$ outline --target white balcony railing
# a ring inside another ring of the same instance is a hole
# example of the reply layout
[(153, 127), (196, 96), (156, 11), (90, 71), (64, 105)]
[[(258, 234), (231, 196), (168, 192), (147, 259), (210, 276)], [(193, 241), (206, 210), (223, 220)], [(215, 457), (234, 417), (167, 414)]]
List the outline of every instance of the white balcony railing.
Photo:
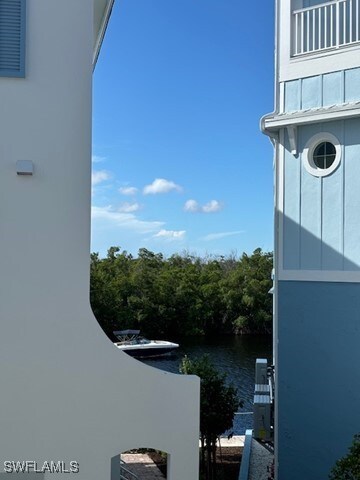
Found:
[(310, 53), (333, 49), (360, 42), (360, 33), (359, 29), (360, 17), (360, 0), (333, 0), (310, 7), (300, 9), (293, 11), (293, 22), (292, 26), (293, 30), (292, 41), (293, 39), (292, 52), (293, 56), (297, 56)]

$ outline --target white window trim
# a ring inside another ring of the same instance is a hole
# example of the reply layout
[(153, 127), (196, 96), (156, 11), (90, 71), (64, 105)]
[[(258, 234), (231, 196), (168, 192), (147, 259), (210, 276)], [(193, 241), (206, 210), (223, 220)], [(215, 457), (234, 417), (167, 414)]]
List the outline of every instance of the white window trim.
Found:
[[(334, 135), (327, 132), (321, 132), (311, 137), (307, 143), (304, 149), (303, 154), (303, 163), (306, 170), (312, 175), (318, 177), (322, 177), (327, 176), (333, 173), (338, 167), (340, 163), (341, 159), (341, 155), (342, 151), (340, 142)], [(316, 148), (319, 144), (324, 142), (328, 142), (332, 143), (335, 147), (336, 153), (335, 160), (329, 168), (325, 169), (318, 168), (315, 164), (313, 160), (313, 155)]]

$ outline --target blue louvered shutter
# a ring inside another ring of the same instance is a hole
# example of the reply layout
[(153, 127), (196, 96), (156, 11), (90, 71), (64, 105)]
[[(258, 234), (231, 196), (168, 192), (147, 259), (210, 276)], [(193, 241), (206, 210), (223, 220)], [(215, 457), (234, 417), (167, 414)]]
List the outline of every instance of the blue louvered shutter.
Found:
[(0, 0), (0, 76), (15, 77), (25, 77), (25, 16), (26, 0)]

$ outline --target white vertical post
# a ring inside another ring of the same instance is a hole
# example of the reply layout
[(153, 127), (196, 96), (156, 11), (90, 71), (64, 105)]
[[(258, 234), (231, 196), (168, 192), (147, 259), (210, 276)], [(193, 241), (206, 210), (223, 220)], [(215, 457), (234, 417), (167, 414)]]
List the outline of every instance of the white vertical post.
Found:
[(339, 48), (340, 40), (340, 4), (338, 1), (336, 4), (336, 19), (335, 17), (336, 25), (336, 48)]
[(299, 55), (315, 51), (319, 51), (331, 48), (337, 48), (360, 41), (360, 0), (333, 0), (328, 3), (323, 3), (319, 5), (308, 7), (293, 11), (292, 35), (292, 55)]
[(316, 15), (316, 10), (313, 10), (312, 13), (312, 30), (313, 28), (312, 37), (312, 50), (315, 50), (316, 48), (316, 38), (315, 33), (316, 29), (315, 25)]
[(347, 2), (343, 2), (343, 44), (345, 44), (347, 43), (346, 38), (347, 38), (346, 34), (347, 30), (347, 19), (346, 8)]
[(301, 35), (300, 39), (301, 43), (301, 53), (304, 53), (304, 12), (301, 12)]
[(306, 12), (307, 20), (307, 33), (306, 38), (307, 36), (306, 51), (309, 52), (310, 50), (310, 11), (308, 11)]
[(327, 48), (328, 44), (328, 29), (327, 27), (328, 17), (327, 10), (328, 12), (327, 6), (325, 6), (324, 11), (324, 48)]
[(333, 25), (333, 21), (334, 13), (333, 15), (334, 10), (334, 6), (333, 3), (330, 7), (330, 47), (333, 47), (334, 45), (334, 34)]
[(322, 10), (320, 7), (318, 10), (319, 15), (318, 22), (318, 40), (319, 44), (318, 46), (320, 50), (322, 47)]

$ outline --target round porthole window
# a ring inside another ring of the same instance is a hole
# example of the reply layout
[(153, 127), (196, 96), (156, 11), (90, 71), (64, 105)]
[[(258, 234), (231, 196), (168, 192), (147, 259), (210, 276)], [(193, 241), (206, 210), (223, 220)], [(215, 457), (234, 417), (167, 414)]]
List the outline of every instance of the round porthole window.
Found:
[(310, 139), (305, 148), (303, 157), (304, 165), (308, 172), (315, 176), (325, 176), (331, 174), (339, 165), (341, 157), (341, 146), (338, 140), (334, 135), (327, 133), (320, 133)]

